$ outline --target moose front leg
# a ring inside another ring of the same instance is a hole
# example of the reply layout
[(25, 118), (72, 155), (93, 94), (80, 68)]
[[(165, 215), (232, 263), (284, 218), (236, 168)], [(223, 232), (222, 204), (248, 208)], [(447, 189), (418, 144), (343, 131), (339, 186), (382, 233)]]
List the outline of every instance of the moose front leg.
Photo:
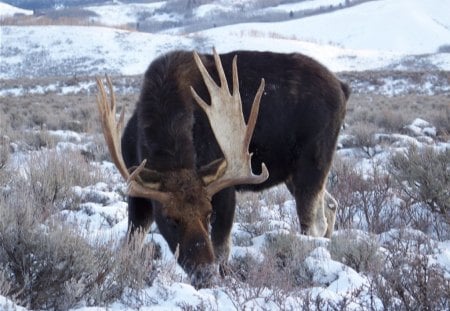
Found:
[(214, 195), (212, 200), (213, 214), (211, 221), (211, 238), (214, 250), (216, 261), (219, 265), (220, 272), (223, 277), (226, 273), (227, 269), (227, 263), (231, 246), (231, 240), (230, 236), (234, 217), (236, 200), (235, 199), (235, 190), (232, 188), (227, 188)]
[(150, 227), (153, 222), (153, 209), (152, 202), (148, 199), (133, 197), (128, 197), (128, 231), (130, 238), (134, 236), (136, 232), (145, 235), (149, 231)]

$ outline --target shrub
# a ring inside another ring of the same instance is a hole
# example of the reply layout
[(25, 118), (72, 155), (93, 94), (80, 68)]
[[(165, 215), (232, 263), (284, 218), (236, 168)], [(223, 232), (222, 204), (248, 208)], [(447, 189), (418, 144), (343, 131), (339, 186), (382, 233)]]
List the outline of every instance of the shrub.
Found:
[(359, 147), (365, 153), (371, 158), (374, 154), (374, 148), (377, 142), (375, 135), (378, 130), (378, 127), (372, 123), (364, 122), (356, 122), (351, 128), (351, 135), (353, 133), (355, 146)]
[(404, 152), (394, 154), (389, 161), (389, 169), (398, 186), (406, 198), (412, 200), (413, 203), (419, 202), (424, 204), (433, 212), (441, 213), (449, 224), (450, 222), (450, 149), (446, 148), (442, 150), (435, 149), (430, 147), (420, 148), (412, 145)]
[(381, 264), (381, 257), (378, 252), (379, 244), (376, 239), (359, 231), (349, 230), (345, 230), (333, 235), (329, 245), (330, 254), (334, 260), (339, 261), (349, 266), (358, 272), (363, 272), (371, 270), (373, 271), (374, 267), (379, 267)]
[(0, 272), (0, 294), (9, 297), (19, 304), (32, 309), (45, 309), (66, 310), (83, 302), (89, 305), (104, 305), (122, 298), (126, 290), (128, 296), (133, 296), (135, 302), (139, 301), (135, 291), (142, 288), (152, 282), (156, 275), (153, 260), (153, 249), (126, 245), (114, 250), (112, 241), (103, 241), (92, 239), (89, 243), (86, 239), (79, 235), (76, 229), (55, 221), (51, 223), (41, 223), (42, 218), (34, 212), (31, 201), (21, 200), (16, 203), (12, 202), (7, 205), (3, 199), (0, 203)]
[(339, 207), (337, 208), (336, 215), (336, 224), (339, 229), (357, 228), (358, 223), (354, 223), (355, 217), (359, 210), (358, 206), (359, 202), (359, 198), (354, 193), (357, 185), (364, 181), (361, 173), (357, 171), (351, 161), (336, 157), (334, 161), (330, 176), (329, 191), (338, 202)]
[(82, 155), (76, 151), (65, 151), (61, 152), (50, 150), (31, 154), (28, 160), (25, 164), (25, 176), (26, 178), (24, 191), (28, 191), (30, 198), (35, 204), (35, 208), (45, 215), (49, 216), (55, 212), (55, 209), (71, 208), (74, 198), (72, 191), (72, 187), (77, 186), (85, 186), (95, 183), (100, 180), (100, 174), (98, 170), (85, 161)]
[(381, 127), (388, 132), (393, 133), (399, 133), (406, 124), (404, 112), (398, 110), (388, 109), (384, 108), (380, 113), (375, 116), (375, 121), (377, 125)]
[(5, 166), (10, 156), (10, 136), (11, 129), (9, 125), (8, 119), (5, 113), (1, 113), (2, 111), (0, 108), (0, 170)]
[(0, 169), (1, 169), (6, 166), (6, 162), (7, 163), (10, 156), (10, 150), (9, 141), (9, 137), (5, 136), (1, 136), (1, 132), (0, 135)]
[(55, 138), (51, 136), (47, 130), (38, 130), (36, 131), (26, 131), (22, 133), (22, 139), (26, 146), (24, 147), (27, 149), (35, 150), (39, 150), (43, 148), (53, 148), (56, 144)]
[(429, 256), (434, 251), (434, 247), (430, 240), (423, 234), (412, 233), (407, 231), (401, 231), (382, 246), (387, 250), (383, 269), (372, 271), (372, 283), (369, 289), (380, 299), (384, 310), (445, 310), (449, 308), (450, 304), (450, 280), (444, 276), (446, 273), (442, 267), (432, 262)]
[[(249, 235), (250, 239), (259, 235), (260, 235), (269, 230), (269, 222), (267, 218), (263, 217), (262, 212), (260, 198), (258, 194), (249, 192), (247, 193), (238, 193), (237, 198), (238, 205), (236, 209), (236, 222), (240, 222), (240, 229), (245, 232)], [(235, 241), (240, 243), (244, 241)], [(248, 237), (244, 239), (248, 241)]]
[(294, 290), (297, 286), (306, 287), (312, 284), (311, 278), (303, 262), (312, 250), (317, 247), (315, 240), (302, 239), (297, 235), (293, 233), (272, 233), (267, 235), (262, 249), (260, 258), (249, 255), (232, 259), (230, 269), (239, 281), (245, 282), (247, 286), (258, 288), (261, 290), (268, 287), (272, 290), (281, 290), (287, 292)]
[(331, 176), (330, 191), (339, 204), (336, 214), (336, 219), (338, 227), (343, 228), (352, 228), (364, 230), (374, 233), (380, 233), (390, 229), (399, 223), (395, 223), (399, 212), (394, 204), (394, 194), (392, 190), (392, 182), (391, 178), (381, 167), (379, 163), (373, 163), (371, 172), (364, 172), (360, 169), (356, 168), (350, 161), (345, 161), (337, 159), (334, 164)]
[(441, 45), (438, 49), (438, 53), (450, 53), (450, 44), (444, 44), (446, 45)]
[(312, 285), (312, 281), (308, 272), (303, 262), (310, 252), (318, 246), (313, 240), (302, 239), (297, 235), (293, 233), (282, 233), (280, 234), (272, 234), (267, 236), (263, 251), (265, 261), (269, 266), (266, 270), (265, 275), (268, 283), (272, 287), (279, 287), (287, 290), (291, 290), (298, 286), (304, 287)]

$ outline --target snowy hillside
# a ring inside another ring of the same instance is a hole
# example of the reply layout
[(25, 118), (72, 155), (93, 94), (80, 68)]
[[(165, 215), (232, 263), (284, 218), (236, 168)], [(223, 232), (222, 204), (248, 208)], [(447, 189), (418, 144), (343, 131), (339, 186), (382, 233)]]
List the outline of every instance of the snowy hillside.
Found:
[(0, 3), (0, 18), (10, 16), (12, 16), (16, 14), (20, 14), (29, 15), (33, 14), (33, 12), (29, 10), (21, 9), (5, 3), (1, 2)]
[[(435, 53), (441, 47), (450, 44), (450, 19), (445, 12), (450, 11), (450, 1), (429, 1), (383, 0), (369, 2), (342, 10), (286, 22), (241, 24), (215, 28), (186, 35), (172, 34), (153, 34), (98, 27), (81, 27), (67, 26), (34, 27), (1, 26), (2, 40), (0, 78), (5, 79), (24, 77), (71, 75), (97, 75), (105, 72), (125, 75), (142, 74), (151, 60), (158, 55), (173, 49), (194, 49), (209, 52), (214, 45), (221, 53), (237, 49), (266, 50), (281, 52), (301, 52), (314, 57), (334, 71), (386, 69), (414, 70), (433, 69), (450, 70), (450, 53)], [(143, 4), (130, 5), (120, 4), (116, 6), (97, 7), (96, 11), (106, 23), (130, 21)], [(158, 2), (144, 6), (154, 9), (162, 4)], [(305, 5), (316, 1), (306, 1), (298, 4)]]
[(106, 25), (118, 25), (133, 24), (137, 23), (140, 14), (144, 13), (148, 14), (152, 14), (157, 9), (161, 7), (166, 1), (160, 1), (162, 2), (144, 3), (130, 3), (132, 4), (118, 3), (109, 5), (91, 6), (86, 7), (86, 9), (94, 12), (100, 16), (96, 19), (100, 22)]
[(446, 0), (442, 1), (438, 0), (423, 1), (417, 0), (383, 0), (381, 1), (372, 1), (356, 6), (347, 9), (291, 21), (272, 24), (259, 23), (255, 24), (230, 26), (225, 32), (232, 33), (239, 33), (257, 31), (266, 36), (293, 38), (323, 44), (333, 44), (344, 48), (356, 50), (373, 50), (411, 54), (435, 53), (441, 45), (450, 44), (450, 19), (447, 12), (450, 12), (450, 1)]

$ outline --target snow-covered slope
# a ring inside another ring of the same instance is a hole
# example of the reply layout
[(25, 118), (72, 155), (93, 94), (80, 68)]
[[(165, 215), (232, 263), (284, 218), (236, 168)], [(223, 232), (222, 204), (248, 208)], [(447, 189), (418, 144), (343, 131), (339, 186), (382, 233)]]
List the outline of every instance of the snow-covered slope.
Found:
[(242, 24), (224, 27), (223, 31), (214, 29), (204, 32), (211, 34), (219, 32), (232, 33), (248, 33), (255, 30), (266, 37), (276, 37), (293, 38), (310, 41), (322, 44), (330, 44), (350, 49), (365, 50), (375, 50), (389, 52), (396, 52), (408, 54), (435, 53), (440, 46), (450, 44), (450, 0), (431, 0), (427, 1), (415, 0), (382, 0), (369, 2), (342, 10), (333, 12), (285, 22), (273, 23), (260, 23)]
[(16, 14), (32, 15), (33, 13), (33, 11), (23, 9), (15, 7), (6, 3), (0, 2), (0, 18), (3, 17), (12, 16)]
[(221, 53), (236, 49), (267, 50), (282, 52), (302, 52), (309, 55), (313, 55), (318, 59), (334, 70), (357, 70), (372, 69), (387, 66), (394, 60), (400, 60), (401, 55), (385, 53), (349, 51), (337, 47), (279, 38), (267, 38), (251, 35), (221, 33), (227, 29), (216, 30), (212, 33), (204, 36), (205, 40), (201, 42), (201, 46), (196, 46), (196, 37), (187, 37), (175, 35), (152, 34), (126, 31), (99, 27), (50, 26), (46, 27), (36, 26), (25, 27), (5, 26), (2, 30), (2, 39), (4, 46), (1, 51), (0, 78), (6, 79), (11, 78), (42, 76), (75, 75), (99, 74), (103, 73), (133, 75), (143, 73), (150, 62), (159, 54), (175, 49), (202, 49), (209, 52), (213, 44)]
[[(0, 78), (7, 79), (21, 77), (71, 75), (92, 75), (106, 72), (120, 74), (142, 74), (151, 60), (160, 54), (177, 48), (192, 49), (208, 52), (215, 45), (219, 52), (226, 52), (237, 49), (266, 50), (281, 52), (300, 52), (314, 57), (334, 71), (379, 69), (386, 68), (418, 70), (431, 69), (450, 70), (450, 53), (434, 54), (440, 46), (450, 44), (450, 14), (450, 0), (382, 0), (374, 1), (326, 14), (279, 23), (249, 23), (213, 28), (188, 35), (172, 34), (152, 34), (98, 27), (42, 26), (1, 26), (2, 47), (0, 53)], [(129, 5), (119, 4), (96, 8), (103, 22), (113, 21), (122, 24), (130, 20), (143, 4)], [(154, 8), (163, 5), (159, 2), (145, 6)], [(416, 60), (416, 54), (432, 53), (420, 56), (420, 60)], [(298, 3), (306, 6), (313, 1)], [(290, 5), (284, 5), (283, 9), (288, 9)]]
[(96, 27), (62, 26), (34, 26), (26, 27), (6, 26), (1, 28), (2, 36), (2, 47), (0, 56), (2, 60), (0, 64), (0, 78), (39, 77), (49, 76), (96, 75), (105, 73), (130, 75), (143, 73), (150, 62), (155, 56), (172, 49), (181, 48), (187, 49), (192, 48), (192, 40), (179, 36), (165, 35), (161, 34), (157, 35), (145, 33), (124, 31), (110, 28)]
[(91, 6), (86, 7), (86, 9), (95, 12), (99, 17), (95, 19), (106, 25), (116, 25), (133, 24), (138, 21), (139, 14), (145, 13), (150, 14), (156, 9), (161, 7), (166, 1), (160, 1), (162, 2), (144, 3), (133, 3), (127, 4), (123, 3), (119, 3), (107, 5)]

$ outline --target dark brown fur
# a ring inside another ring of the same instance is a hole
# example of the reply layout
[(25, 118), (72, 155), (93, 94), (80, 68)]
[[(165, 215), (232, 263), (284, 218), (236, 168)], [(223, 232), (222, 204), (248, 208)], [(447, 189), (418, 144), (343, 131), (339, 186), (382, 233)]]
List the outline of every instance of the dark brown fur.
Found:
[[(330, 235), (335, 221), (331, 216), (326, 218), (327, 211), (325, 202), (333, 199), (325, 192), (325, 185), (334, 152), (339, 131), (345, 115), (346, 103), (349, 96), (349, 88), (324, 67), (309, 57), (299, 54), (280, 54), (268, 52), (238, 51), (220, 55), (227, 78), (231, 82), (231, 60), (237, 54), (240, 86), (244, 115), (248, 118), (252, 102), (261, 78), (265, 79), (266, 85), (250, 149), (253, 154), (252, 163), (255, 173), (259, 175), (262, 161), (266, 164), (270, 174), (268, 180), (258, 185), (245, 185), (223, 190), (215, 195), (210, 202), (205, 193), (204, 177), (209, 163), (222, 157), (206, 116), (193, 100), (189, 87), (193, 86), (200, 96), (208, 102), (209, 97), (193, 58), (192, 52), (177, 51), (162, 56), (153, 62), (146, 72), (141, 94), (134, 113), (127, 125), (122, 141), (123, 154), (127, 167), (138, 165), (143, 159), (147, 159), (147, 166), (161, 173), (160, 191), (173, 193), (172, 203), (163, 207), (157, 202), (129, 197), (129, 224), (131, 232), (140, 229), (147, 231), (154, 219), (173, 252), (179, 247), (179, 263), (193, 278), (194, 284), (198, 286), (209, 285), (212, 262), (225, 263), (229, 253), (229, 241), (235, 206), (235, 189), (261, 190), (285, 182), (295, 197), (302, 232), (312, 235)], [(202, 55), (202, 60), (213, 77), (218, 80), (212, 55)], [(211, 215), (211, 232), (208, 227)]]

